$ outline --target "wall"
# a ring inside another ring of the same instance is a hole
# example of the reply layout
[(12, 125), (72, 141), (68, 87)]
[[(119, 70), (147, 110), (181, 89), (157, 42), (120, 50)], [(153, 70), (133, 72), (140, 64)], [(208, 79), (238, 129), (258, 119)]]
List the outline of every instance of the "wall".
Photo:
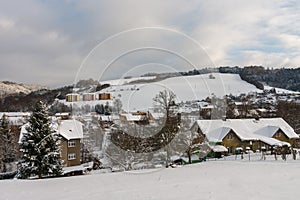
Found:
[[(61, 142), (61, 152), (62, 160), (64, 160), (64, 165), (67, 166), (74, 166), (79, 165), (81, 164), (81, 160), (80, 143), (80, 139), (76, 139), (76, 143), (75, 147), (68, 147), (68, 142), (64, 137)], [(70, 154), (71, 153), (75, 153), (76, 155), (76, 159), (72, 160), (68, 160), (68, 154)]]

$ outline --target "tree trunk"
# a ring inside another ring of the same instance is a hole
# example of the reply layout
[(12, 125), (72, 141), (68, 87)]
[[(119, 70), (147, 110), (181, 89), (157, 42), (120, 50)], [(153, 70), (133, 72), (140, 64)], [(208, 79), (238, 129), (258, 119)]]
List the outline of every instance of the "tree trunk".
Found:
[(189, 164), (192, 164), (191, 154), (190, 150), (187, 151), (189, 162)]
[(6, 163), (4, 162), (2, 166), (2, 171), (3, 173), (7, 172)]

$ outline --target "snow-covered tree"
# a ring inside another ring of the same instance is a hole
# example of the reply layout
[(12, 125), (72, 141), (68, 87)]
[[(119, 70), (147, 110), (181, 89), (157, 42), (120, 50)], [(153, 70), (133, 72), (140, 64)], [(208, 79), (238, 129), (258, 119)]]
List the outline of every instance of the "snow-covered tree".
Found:
[(122, 101), (119, 99), (115, 99), (113, 102), (113, 111), (118, 114), (122, 111)]
[(21, 142), (21, 150), (23, 154), (19, 163), (20, 167), (18, 177), (21, 178), (27, 178), (31, 176), (37, 176), (40, 178), (47, 176), (59, 176), (62, 172), (62, 163), (60, 159), (59, 137), (56, 133), (51, 127), (51, 123), (48, 114), (47, 109), (43, 102), (39, 101), (36, 104), (32, 114), (29, 120), (29, 124), (26, 128), (26, 132), (23, 135)]
[(14, 161), (16, 156), (16, 147), (15, 136), (11, 131), (9, 122), (6, 116), (4, 114), (0, 120), (0, 156), (1, 172), (7, 172), (7, 164)]

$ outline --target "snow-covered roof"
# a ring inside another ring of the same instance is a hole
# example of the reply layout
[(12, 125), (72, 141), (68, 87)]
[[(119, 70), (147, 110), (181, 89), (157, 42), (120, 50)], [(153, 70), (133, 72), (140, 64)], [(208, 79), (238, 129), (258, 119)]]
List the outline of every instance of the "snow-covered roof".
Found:
[(76, 93), (68, 93), (70, 94), (66, 94), (66, 96), (80, 96), (80, 94)]
[[(82, 123), (76, 120), (72, 119), (73, 120), (62, 120), (60, 123), (60, 125), (53, 124), (51, 125), (53, 129), (66, 139), (68, 140), (73, 139), (79, 139), (83, 138), (83, 132)], [(27, 133), (26, 127), (30, 126), (29, 125), (29, 123), (27, 123), (22, 126), (21, 127), (20, 135), (19, 137), (19, 141), (17, 142), (21, 143), (22, 139), (24, 134)]]
[(202, 109), (206, 109), (204, 108), (209, 109), (213, 109), (214, 107), (215, 106), (207, 102), (202, 102), (204, 101), (198, 103), (198, 104), (201, 110)]
[(68, 140), (73, 139), (79, 139), (83, 138), (83, 132), (82, 123), (76, 120), (72, 119), (73, 120), (62, 120), (58, 126), (57, 129), (58, 133), (66, 139)]
[(262, 128), (255, 131), (256, 134), (268, 137), (272, 137), (280, 128), (277, 126), (267, 125), (269, 126), (262, 127)]
[(64, 112), (62, 113), (57, 113), (56, 112), (55, 117), (68, 116), (71, 114), (68, 112)]
[(99, 117), (101, 121), (113, 121), (113, 117), (108, 115), (102, 115)]
[(20, 125), (24, 124), (26, 120), (26, 118), (29, 118), (31, 114), (30, 112), (0, 112), (0, 118), (2, 118), (4, 114), (6, 116), (9, 122), (13, 124)]
[(146, 117), (142, 115), (134, 115), (127, 113), (123, 113), (119, 115), (125, 117), (127, 121), (140, 121), (144, 119)]
[(211, 146), (212, 150), (215, 152), (228, 152), (228, 150), (225, 146), (221, 145), (214, 145), (216, 146)]
[(257, 139), (258, 139), (263, 142), (271, 146), (290, 146), (290, 143), (281, 141), (278, 140), (273, 138), (260, 135), (256, 135)]
[(151, 112), (152, 117), (155, 119), (160, 119), (164, 117), (164, 114), (162, 113), (157, 113)]
[(260, 108), (258, 109), (257, 110), (257, 111), (262, 112), (268, 112), (268, 110), (264, 108)]
[[(294, 130), (284, 119), (280, 118), (261, 118), (263, 119), (256, 120), (252, 120), (254, 126), (256, 130), (254, 132), (257, 134), (262, 135), (267, 134), (264, 136), (272, 135), (270, 134), (275, 133), (274, 130), (276, 130), (276, 127), (280, 128), (286, 135), (289, 138), (299, 138), (299, 137), (295, 132)], [(265, 130), (267, 131), (261, 131), (262, 128), (269, 127)]]
[(235, 102), (233, 103), (237, 106), (241, 106), (245, 104), (246, 103), (240, 102)]
[(6, 117), (28, 117), (32, 114), (29, 112), (0, 112), (0, 116), (1, 118), (4, 114)]
[(229, 132), (231, 130), (242, 140), (259, 140), (263, 141), (268, 144), (272, 145), (273, 144), (278, 143), (278, 140), (271, 138), (276, 132), (280, 129), (286, 134), (288, 138), (299, 138), (290, 125), (281, 118), (263, 118), (258, 120), (252, 119), (238, 119), (216, 120), (197, 120), (196, 124), (207, 137), (208, 141), (215, 142), (221, 142), (223, 139)]
[(206, 136), (209, 141), (214, 142), (221, 142), (222, 140), (232, 129), (227, 127), (220, 127), (211, 131), (203, 131), (203, 132)]
[(225, 120), (227, 121), (219, 120), (197, 120), (197, 122), (196, 122), (201, 129), (204, 135), (205, 134), (207, 138), (210, 142), (222, 142), (223, 138), (232, 130), (240, 139), (244, 141), (247, 140), (257, 140), (256, 138), (249, 129), (248, 127), (243, 125), (243, 121), (240, 119), (234, 120)]

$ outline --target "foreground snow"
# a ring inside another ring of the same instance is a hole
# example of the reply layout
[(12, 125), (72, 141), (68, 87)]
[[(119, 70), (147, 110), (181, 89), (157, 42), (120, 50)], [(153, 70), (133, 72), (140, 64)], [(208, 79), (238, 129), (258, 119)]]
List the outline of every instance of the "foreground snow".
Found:
[(246, 155), (244, 160), (231, 158), (226, 160), (209, 161), (197, 164), (182, 167), (156, 170), (146, 170), (130, 172), (101, 174), (96, 174), (83, 176), (63, 178), (39, 180), (9, 180), (0, 182), (1, 194), (1, 199), (15, 200), (22, 199), (40, 200), (41, 199), (70, 199), (74, 200), (79, 199), (96, 199), (131, 200), (136, 199), (140, 200), (145, 199), (157, 200), (168, 199), (224, 199), (279, 199), (281, 200), (296, 199), (300, 194), (298, 187), (300, 183), (300, 160), (289, 160), (285, 162), (281, 160), (275, 161), (272, 157), (268, 157), (266, 161), (261, 161), (256, 159), (249, 161)]

